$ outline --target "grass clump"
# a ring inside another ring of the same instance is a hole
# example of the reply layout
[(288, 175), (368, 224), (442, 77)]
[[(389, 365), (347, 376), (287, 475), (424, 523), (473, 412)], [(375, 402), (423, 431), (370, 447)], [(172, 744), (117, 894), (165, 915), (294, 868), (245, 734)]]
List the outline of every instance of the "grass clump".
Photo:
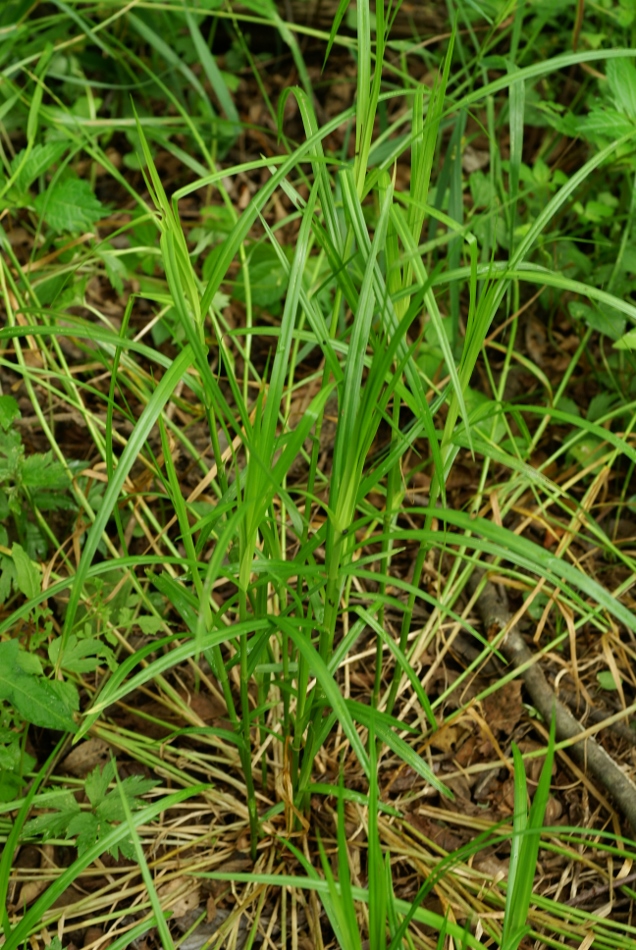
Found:
[[(596, 718), (580, 725), (616, 768), (628, 763), (633, 698), (633, 332), (634, 100), (633, 14), (630, 10), (535, 3), (463, 3), (432, 13), (445, 26), (434, 29), (407, 5), (340, 2), (329, 16), (272, 3), (15, 3), (0, 12), (2, 163), (0, 386), (0, 818), (4, 948), (42, 940), (46, 945), (372, 947), (580, 945), (632, 947), (636, 936), (629, 912), (633, 832), (623, 798), (577, 767), (577, 736), (559, 734), (559, 708), (595, 706)], [(514, 665), (512, 632), (532, 648), (529, 661)], [(533, 666), (542, 672), (550, 702), (532, 692)]]

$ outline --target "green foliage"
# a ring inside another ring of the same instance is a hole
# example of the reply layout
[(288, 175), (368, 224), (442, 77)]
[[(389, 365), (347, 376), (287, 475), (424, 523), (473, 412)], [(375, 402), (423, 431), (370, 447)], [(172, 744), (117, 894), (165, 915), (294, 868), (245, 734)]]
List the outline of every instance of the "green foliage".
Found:
[(57, 164), (68, 147), (65, 142), (53, 141), (45, 143), (37, 143), (30, 149), (22, 149), (13, 159), (10, 166), (10, 179), (12, 183), (9, 197), (19, 207), (24, 207), (31, 202), (30, 190), (36, 180), (46, 173), (51, 171), (52, 167)]
[[(30, 599), (36, 596), (40, 589), (40, 573), (35, 562), (31, 560), (20, 544), (16, 541), (8, 554), (0, 554), (0, 603), (6, 602), (13, 590), (22, 593), (26, 598)], [(0, 525), (0, 543), (6, 546), (8, 539), (6, 530)]]
[(53, 232), (60, 234), (66, 233), (77, 234), (91, 229), (96, 222), (105, 215), (105, 208), (94, 194), (88, 181), (72, 177), (57, 181), (34, 199), (34, 208), (44, 219)]
[(606, 335), (612, 340), (617, 341), (625, 338), (626, 321), (624, 316), (613, 308), (602, 304), (589, 305), (579, 301), (572, 301), (569, 305), (569, 312), (575, 320), (583, 320), (588, 327)]
[[(231, 10), (219, 0), (183, 4), (62, 2), (41, 6), (19, 0), (0, 9), (3, 230), (1, 353), (38, 422), (26, 434), (14, 396), (0, 396), (0, 787), (7, 803), (21, 794), (31, 769), (28, 724), (72, 734), (113, 730), (129, 756), (173, 770), (176, 782), (193, 782), (181, 736), (202, 733), (215, 762), (219, 736), (255, 856), (269, 817), (285, 810), (291, 838), (312, 818), (311, 795), (337, 796), (334, 840), (309, 856), (289, 846), (307, 877), (245, 873), (243, 881), (318, 891), (338, 944), (351, 949), (413, 946), (412, 921), (434, 929), (439, 945), (480, 946), (466, 924), (430, 911), (426, 898), (486, 843), (487, 833), (435, 864), (410, 905), (395, 896), (383, 816), (402, 817), (382, 799), (387, 758), (444, 803), (445, 787), (430, 758), (429, 733), (469, 708), (460, 686), (493, 651), (482, 636), (480, 658), (443, 689), (420, 668), (421, 659), (448, 653), (447, 630), (470, 627), (461, 609), (471, 571), (485, 565), (523, 591), (543, 586), (528, 608), (529, 619), (558, 627), (563, 614), (585, 635), (635, 629), (624, 587), (609, 586), (599, 566), (611, 561), (629, 579), (636, 569), (629, 547), (611, 539), (606, 508), (582, 500), (590, 485), (621, 486), (617, 510), (633, 507), (631, 418), (635, 383), (636, 255), (633, 251), (636, 93), (631, 0), (584, 5), (585, 23), (572, 53), (574, 0), (457, 2), (457, 28), (421, 44), (391, 34), (396, 4), (338, 1), (331, 29), (286, 26), (280, 2), (252, 0)], [(129, 778), (109, 792), (114, 765), (88, 776), (86, 806), (69, 790), (39, 795), (26, 837), (76, 839), (79, 863), (60, 874), (65, 887), (102, 848), (139, 863), (163, 944), (172, 941), (130, 816), (154, 783)], [(516, 950), (534, 916), (534, 872), (549, 779), (545, 769), (529, 812), (521, 755), (514, 749), (516, 799), (509, 885), (475, 888), (469, 901), (486, 905), (479, 941)], [(119, 725), (117, 706), (142, 688), (187, 717), (188, 727), (167, 732), (164, 746)], [(579, 557), (530, 539), (519, 519), (535, 506), (550, 526), (580, 518), (580, 536), (602, 556)], [(183, 698), (184, 664), (191, 664), (198, 691), (212, 683), (225, 705), (223, 729), (201, 727)], [(300, 84), (273, 102), (272, 49), (259, 58), (249, 41), (266, 24), (294, 66)], [(340, 76), (311, 74), (302, 56), (322, 41), (327, 54), (349, 59), (356, 100), (339, 111)], [(315, 766), (336, 744), (368, 792), (315, 784)], [(365, 888), (354, 886), (345, 802), (367, 820)], [(31, 939), (54, 901), (53, 886), (4, 938), (11, 950)], [(558, 370), (523, 341), (528, 318), (541, 322), (561, 361)], [(64, 459), (68, 418), (82, 421), (81, 464)], [(246, 123), (244, 85), (249, 71), (264, 100)], [(376, 654), (361, 678), (348, 676), (361, 651)], [(601, 689), (619, 688), (611, 670), (600, 671)], [(419, 474), (426, 484), (411, 502), (405, 493)], [(274, 799), (265, 818), (259, 787)], [(576, 943), (556, 930), (546, 942)], [(247, 178), (250, 203), (236, 200)]]
[[(46, 841), (52, 838), (75, 839), (79, 857), (100, 843), (117, 824), (126, 820), (126, 805), (130, 811), (139, 810), (145, 804), (141, 797), (157, 785), (157, 781), (144, 779), (140, 776), (130, 776), (122, 780), (117, 787), (109, 791), (108, 787), (115, 777), (115, 764), (111, 760), (102, 769), (98, 766), (86, 777), (84, 789), (90, 808), (83, 809), (72, 792), (62, 792), (53, 803), (54, 811), (43, 814), (27, 822), (24, 828), (25, 837)], [(116, 860), (120, 853), (130, 860), (134, 859), (135, 851), (132, 839), (128, 836), (107, 848)]]
[(549, 796), (554, 755), (555, 733), (555, 717), (551, 724), (546, 756), (531, 806), (528, 811), (525, 766), (519, 748), (513, 743), (515, 790), (515, 810), (513, 820), (513, 835), (506, 895), (506, 906), (501, 944), (502, 950), (516, 950), (529, 931), (528, 910), (530, 906), (540, 844), (540, 837)]
[(21, 414), (16, 400), (10, 396), (0, 396), (0, 429), (5, 432), (10, 429), (15, 420), (19, 418)]
[(0, 701), (0, 802), (12, 802), (18, 797), (25, 783), (25, 775), (33, 769), (36, 763), (35, 758), (24, 749), (20, 733), (21, 717), (10, 707)]
[(94, 672), (101, 662), (106, 662), (112, 671), (117, 667), (113, 651), (99, 640), (89, 636), (81, 638), (72, 633), (67, 639), (62, 653), (62, 643), (61, 638), (57, 638), (52, 641), (48, 650), (49, 659), (53, 665), (69, 672), (79, 673)]
[[(70, 482), (66, 469), (59, 461), (54, 461), (52, 452), (27, 454), (16, 424), (21, 415), (17, 402), (11, 395), (0, 396), (0, 523), (5, 522), (11, 516), (17, 530), (19, 540), (30, 557), (35, 557), (38, 550), (46, 549), (46, 541), (42, 531), (30, 522), (29, 512), (35, 508), (41, 513), (74, 508), (74, 504), (68, 493)], [(14, 555), (14, 574), (11, 578), (5, 573), (10, 567), (3, 562), (0, 580), (0, 601), (6, 598), (8, 591), (7, 585), (15, 580), (15, 585), (25, 593), (33, 587), (29, 582), (28, 564), (24, 560), (22, 547), (18, 546)], [(6, 529), (0, 527), (0, 543), (6, 547), (8, 540)]]
[(280, 313), (280, 302), (286, 294), (288, 286), (287, 270), (281, 265), (278, 253), (268, 243), (255, 246), (248, 258), (248, 265), (242, 269), (233, 289), (233, 297), (244, 303), (246, 299), (246, 281), (249, 281), (251, 299), (256, 306), (269, 309), (271, 313), (276, 314)]
[(611, 670), (602, 670), (597, 673), (596, 676), (599, 686), (604, 690), (609, 691), (616, 691), (618, 688), (615, 677)]
[(26, 722), (43, 727), (63, 731), (74, 732), (78, 729), (72, 714), (79, 709), (79, 697), (76, 687), (71, 683), (60, 680), (50, 680), (44, 676), (41, 662), (36, 655), (21, 650), (17, 640), (11, 640), (0, 643), (0, 701), (9, 702)]
[(630, 133), (636, 128), (636, 67), (630, 59), (609, 60), (607, 67), (607, 81), (602, 84), (603, 102), (594, 103), (587, 116), (579, 119), (576, 125), (577, 132), (590, 141), (601, 145)]
[[(16, 208), (32, 207), (55, 234), (77, 234), (91, 229), (96, 222), (105, 215), (106, 209), (95, 195), (89, 182), (68, 171), (62, 176), (54, 176), (53, 181), (47, 182), (46, 177), (59, 162), (68, 148), (67, 142), (54, 140), (39, 143), (21, 150), (11, 161), (4, 184), (9, 203)], [(33, 198), (32, 191), (39, 180), (43, 183), (37, 195)]]

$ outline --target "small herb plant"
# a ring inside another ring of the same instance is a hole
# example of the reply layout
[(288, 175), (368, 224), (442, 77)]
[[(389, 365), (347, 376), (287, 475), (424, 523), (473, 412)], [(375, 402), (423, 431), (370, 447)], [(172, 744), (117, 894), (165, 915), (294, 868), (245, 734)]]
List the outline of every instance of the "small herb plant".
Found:
[[(123, 779), (113, 788), (108, 790), (115, 777), (115, 764), (111, 760), (101, 768), (97, 766), (84, 780), (84, 791), (88, 800), (88, 808), (82, 808), (74, 794), (68, 791), (60, 792), (51, 803), (53, 810), (28, 821), (24, 827), (24, 837), (45, 841), (54, 838), (73, 839), (80, 856), (97, 844), (118, 824), (127, 820), (126, 804), (132, 813), (145, 805), (141, 797), (157, 786), (158, 782), (135, 775)], [(135, 848), (131, 838), (125, 838), (109, 848), (109, 852), (117, 860), (120, 854), (133, 861), (135, 857)], [(126, 803), (122, 803), (122, 797), (126, 798)]]
[[(17, 402), (12, 396), (4, 395), (0, 397), (0, 544), (6, 548), (10, 539), (9, 523), (12, 527), (15, 539), (28, 557), (34, 560), (45, 555), (50, 544), (50, 536), (46, 530), (45, 516), (52, 512), (75, 509), (75, 504), (69, 492), (70, 482), (68, 471), (63, 464), (54, 459), (52, 451), (27, 453), (16, 423), (21, 416)], [(22, 555), (15, 553), (13, 569), (4, 561), (0, 578), (0, 603), (5, 600), (12, 586), (31, 597), (31, 583), (17, 578), (25, 578), (29, 568), (24, 562), (15, 563)]]

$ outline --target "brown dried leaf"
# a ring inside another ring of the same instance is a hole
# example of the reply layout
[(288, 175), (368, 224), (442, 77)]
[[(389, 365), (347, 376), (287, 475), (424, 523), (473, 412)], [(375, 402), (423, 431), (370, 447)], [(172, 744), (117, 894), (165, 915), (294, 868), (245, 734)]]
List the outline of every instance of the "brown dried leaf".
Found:
[(485, 855), (476, 857), (474, 863), (474, 867), (479, 871), (492, 877), (495, 882), (502, 880), (507, 878), (509, 871), (509, 861), (503, 861), (499, 859), (494, 855)]
[(459, 737), (465, 731), (458, 725), (450, 725), (448, 726), (443, 726), (431, 734), (429, 741), (432, 747), (446, 753), (450, 752), (456, 747)]
[(162, 906), (169, 907), (172, 912), (173, 918), (178, 919), (183, 917), (189, 912), (198, 907), (200, 902), (200, 884), (196, 879), (184, 876), (169, 880), (157, 888), (157, 893), (162, 902)]
[(89, 738), (71, 751), (62, 762), (62, 768), (77, 777), (84, 777), (96, 767), (105, 763), (109, 748), (107, 743), (97, 738)]
[(521, 699), (521, 693), (522, 685), (521, 680), (513, 680), (491, 694), (483, 700), (484, 718), (493, 732), (511, 732), (523, 715), (523, 705)]
[(20, 906), (27, 906), (33, 902), (48, 886), (48, 882), (45, 880), (38, 880), (25, 882), (20, 891), (20, 895), (19, 902)]

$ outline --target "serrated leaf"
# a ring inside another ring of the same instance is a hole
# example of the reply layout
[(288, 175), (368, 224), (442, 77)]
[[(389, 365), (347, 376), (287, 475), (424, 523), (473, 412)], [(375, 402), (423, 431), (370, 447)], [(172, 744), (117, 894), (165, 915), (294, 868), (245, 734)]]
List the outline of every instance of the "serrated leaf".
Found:
[(25, 527), (25, 537), (26, 551), (31, 560), (36, 563), (45, 557), (48, 549), (47, 543), (39, 526), (35, 523), (28, 521)]
[(119, 859), (119, 851), (121, 855), (131, 861), (137, 861), (137, 855), (134, 843), (131, 837), (127, 836), (122, 839), (116, 844), (109, 849), (109, 853), (117, 860)]
[(98, 248), (96, 253), (103, 263), (110, 283), (114, 290), (119, 294), (123, 294), (123, 282), (128, 276), (128, 272), (123, 258), (119, 256), (111, 244), (107, 242), (103, 242)]
[[(153, 780), (147, 780), (140, 776), (130, 776), (109, 792), (108, 787), (115, 775), (115, 767), (112, 760), (105, 764), (102, 769), (98, 766), (89, 774), (85, 781), (85, 790), (92, 807), (91, 812), (84, 812), (74, 815), (67, 828), (67, 836), (77, 836), (76, 844), (79, 855), (111, 831), (112, 823), (124, 820), (126, 816), (121, 797), (122, 793), (126, 796), (130, 810), (137, 810), (145, 804), (137, 796), (146, 793), (158, 783)], [(120, 850), (127, 857), (134, 859), (134, 845), (127, 837), (109, 852), (117, 859)]]
[(30, 675), (42, 675), (43, 673), (42, 663), (36, 653), (30, 653), (20, 649), (15, 660), (16, 666), (23, 672)]
[(138, 797), (148, 792), (158, 784), (156, 780), (146, 779), (139, 775), (127, 777), (120, 783), (120, 787), (111, 791), (97, 807), (97, 812), (101, 818), (107, 821), (125, 821), (126, 814), (121, 799), (121, 793), (125, 795), (131, 812), (143, 806), (143, 801)]
[(23, 453), (21, 439), (19, 433), (14, 430), (6, 432), (0, 432), (0, 479), (5, 479), (14, 476), (16, 468), (20, 461)]
[(35, 207), (45, 220), (51, 229), (57, 233), (77, 233), (91, 229), (94, 223), (104, 216), (105, 209), (101, 202), (95, 197), (88, 182), (81, 179), (68, 178), (49, 187), (47, 191), (39, 195), (34, 202)]
[[(250, 274), (251, 292), (254, 303), (261, 307), (268, 307), (282, 299), (287, 289), (287, 276), (283, 269), (267, 262), (260, 262), (250, 268)], [(234, 295), (237, 300), (244, 302), (246, 298), (246, 290), (242, 275), (240, 275), (235, 288)]]
[(21, 754), (21, 748), (18, 740), (18, 736), (14, 734), (13, 742), (4, 740), (0, 747), (0, 770), (5, 771), (13, 771), (19, 769)]
[(636, 121), (636, 68), (631, 60), (625, 58), (609, 59), (606, 72), (608, 83), (612, 92), (615, 104), (619, 110)]
[(616, 110), (607, 107), (602, 109), (594, 109), (584, 118), (577, 121), (576, 126), (577, 133), (593, 141), (599, 138), (610, 139), (615, 139), (634, 131), (634, 123), (624, 114)]
[(67, 791), (55, 801), (55, 811), (40, 815), (26, 822), (23, 832), (26, 837), (41, 836), (45, 839), (52, 837), (64, 837), (70, 821), (80, 813), (80, 808), (73, 794)]
[[(61, 668), (68, 671), (81, 673), (94, 671), (103, 659), (111, 666), (114, 660), (113, 651), (99, 640), (95, 638), (80, 639), (74, 634), (68, 638), (60, 664)], [(61, 643), (60, 637), (51, 643), (48, 650), (50, 660), (55, 666), (58, 662)]]
[[(233, 291), (234, 298), (243, 302), (246, 298), (246, 280), (249, 279), (251, 296), (254, 303), (261, 307), (271, 306), (281, 300), (287, 291), (289, 282), (287, 271), (282, 265), (276, 252), (270, 247), (266, 245), (259, 245), (253, 249), (250, 257), (249, 268), (240, 271)], [(208, 257), (212, 258), (216, 251), (215, 248)], [(204, 264), (204, 273), (207, 268)]]
[[(75, 837), (78, 857), (88, 850), (100, 837), (100, 821), (92, 812), (80, 812), (71, 819), (66, 830), (66, 838)], [(111, 829), (108, 827), (102, 830), (102, 834), (107, 832)]]
[(15, 420), (20, 417), (21, 413), (17, 402), (15, 398), (9, 395), (2, 395), (0, 398), (0, 425), (4, 431), (8, 430)]
[[(101, 769), (97, 767), (90, 773), (85, 782), (85, 790), (92, 806), (90, 810), (81, 809), (71, 792), (56, 797), (52, 807), (52, 812), (39, 816), (26, 824), (24, 833), (30, 837), (41, 835), (46, 839), (54, 836), (58, 837), (75, 838), (79, 856), (112, 831), (112, 819), (121, 820), (125, 815), (121, 799), (121, 790), (125, 794), (131, 810), (136, 810), (145, 804), (135, 796), (147, 792), (158, 783), (139, 776), (132, 776), (124, 780), (119, 787), (108, 793), (108, 786), (114, 777), (115, 771), (114, 763), (110, 761)], [(127, 857), (134, 857), (134, 848), (131, 839), (126, 839), (110, 850), (116, 859), (120, 851)]]
[(159, 618), (154, 617), (147, 615), (139, 615), (135, 621), (145, 635), (154, 635), (163, 629), (164, 622)]
[(17, 191), (21, 193), (27, 192), (34, 180), (47, 171), (59, 160), (67, 148), (67, 143), (58, 141), (53, 141), (43, 144), (36, 144), (25, 159), (25, 149), (16, 155), (11, 164), (11, 171), (12, 175), (19, 169), (14, 185)]
[(580, 301), (570, 301), (568, 307), (571, 315), (576, 319), (582, 319), (590, 328), (608, 336), (613, 340), (620, 340), (625, 332), (626, 320), (623, 314), (611, 307), (596, 303), (593, 307)]
[(114, 766), (112, 761), (108, 761), (101, 769), (98, 765), (87, 777), (85, 781), (85, 790), (91, 804), (94, 808), (98, 806), (107, 795), (109, 783), (114, 779)]
[(36, 565), (28, 556), (20, 544), (14, 543), (12, 547), (12, 556), (16, 573), (16, 581), (18, 589), (22, 593), (29, 599), (36, 597), (41, 588), (41, 578), (40, 573)]
[[(69, 701), (78, 709), (80, 699), (71, 684), (51, 681), (19, 672), (13, 673), (10, 696), (8, 697), (24, 720), (38, 726), (65, 732), (77, 732), (77, 726), (72, 717)], [(0, 680), (3, 675), (4, 669), (0, 674)]]
[(49, 489), (63, 488), (69, 485), (69, 479), (63, 465), (59, 462), (53, 460), (52, 451), (44, 453), (35, 453), (24, 459), (21, 469), (22, 480), (25, 486), (32, 489), (44, 488)]
[(32, 497), (33, 505), (42, 512), (61, 510), (76, 510), (76, 505), (71, 497), (67, 495), (56, 492), (52, 492), (41, 490), (33, 493)]

